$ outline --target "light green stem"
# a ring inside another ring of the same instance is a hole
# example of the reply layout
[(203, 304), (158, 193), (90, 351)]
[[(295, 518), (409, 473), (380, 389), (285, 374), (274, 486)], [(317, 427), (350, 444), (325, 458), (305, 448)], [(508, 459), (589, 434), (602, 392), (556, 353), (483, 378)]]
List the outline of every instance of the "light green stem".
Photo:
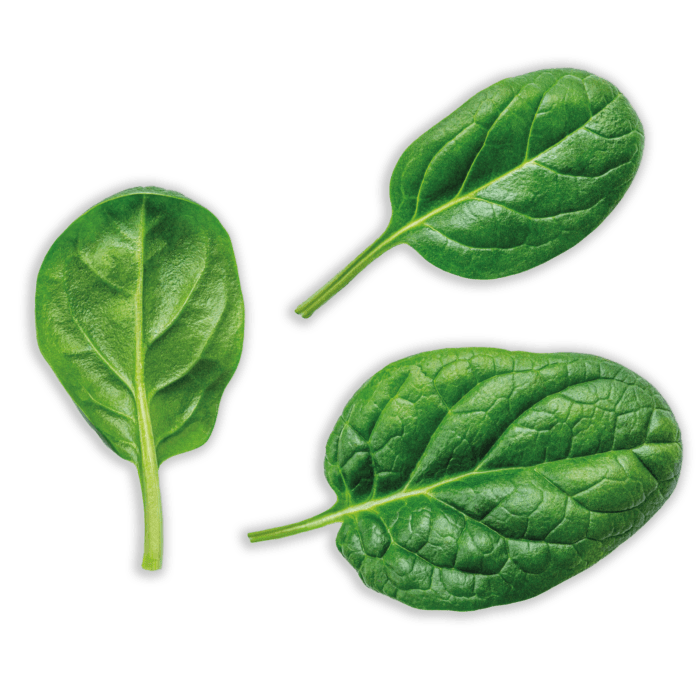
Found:
[(163, 536), (162, 512), (158, 470), (158, 463), (144, 458), (139, 472), (143, 499), (145, 532), (144, 537), (144, 551), (142, 567), (147, 570), (159, 570), (162, 564)]
[(140, 462), (138, 466), (143, 498), (145, 531), (144, 544), (144, 553), (142, 567), (148, 570), (156, 570), (161, 568), (162, 560), (163, 536), (161, 499), (159, 481), (159, 466), (153, 434), (147, 397), (143, 375), (143, 363), (137, 363), (136, 397), (140, 439)]
[(397, 243), (382, 236), (368, 247), (347, 266), (325, 285), (297, 308), (295, 312), (305, 318), (309, 317), (318, 309), (342, 289), (369, 264)]
[(252, 543), (282, 538), (316, 529), (335, 522), (340, 522), (347, 513), (344, 511), (339, 511), (334, 508), (311, 518), (306, 519), (296, 523), (288, 525), (255, 532), (247, 534)]

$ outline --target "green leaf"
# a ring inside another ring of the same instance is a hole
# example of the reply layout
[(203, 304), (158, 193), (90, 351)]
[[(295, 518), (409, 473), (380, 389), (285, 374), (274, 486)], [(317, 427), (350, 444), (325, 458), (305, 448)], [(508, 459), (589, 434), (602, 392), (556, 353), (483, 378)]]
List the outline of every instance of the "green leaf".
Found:
[(37, 339), (41, 352), (87, 421), (111, 449), (137, 466), (142, 488), (145, 516), (144, 569), (159, 569), (162, 561), (162, 522), (158, 467), (168, 457), (197, 448), (206, 442), (213, 428), (222, 394), (237, 366), (242, 349), (244, 312), (237, 270), (230, 238), (217, 219), (206, 209), (178, 193), (152, 187), (125, 190), (96, 205), (72, 223), (51, 247), (39, 272), (36, 295)]
[(534, 72), (500, 81), (477, 94), (409, 146), (396, 164), (389, 187), (393, 215), (386, 231), (331, 281), (295, 310), (306, 318), (338, 292), (375, 258), (397, 245), (407, 243), (432, 264), (452, 274), (475, 279), (493, 279), (522, 272), (547, 261), (574, 246), (598, 226), (620, 201), (639, 167), (644, 141), (642, 125), (627, 99), (611, 83), (580, 69), (553, 69)]
[(349, 402), (326, 444), (325, 476), (339, 499), (328, 512), (293, 525), (250, 534), (253, 542), (283, 537), (341, 521), (337, 547), (369, 587), (414, 607), (426, 609), (471, 610), (518, 601), (535, 596), (591, 566), (631, 536), (660, 508), (677, 484), (682, 454), (679, 428), (665, 400), (649, 383), (620, 365), (595, 356), (569, 353), (543, 354), (476, 348), (439, 350), (413, 356), (387, 366), (364, 384)]

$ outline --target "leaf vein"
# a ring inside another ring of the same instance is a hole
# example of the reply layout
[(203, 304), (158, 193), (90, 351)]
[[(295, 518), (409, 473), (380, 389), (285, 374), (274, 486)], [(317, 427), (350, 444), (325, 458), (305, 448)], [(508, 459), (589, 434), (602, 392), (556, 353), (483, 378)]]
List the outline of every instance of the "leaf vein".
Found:
[[(474, 200), (483, 202), (498, 206), (522, 217), (535, 221), (540, 221), (550, 219), (554, 219), (561, 216), (589, 211), (605, 200), (605, 197), (603, 197), (590, 206), (585, 208), (562, 212), (555, 214), (537, 217), (526, 214), (518, 210), (496, 201), (490, 200), (480, 197), (475, 197)], [(535, 247), (540, 247), (538, 246), (532, 246), (531, 244), (523, 243), (522, 246)], [(540, 244), (541, 245), (547, 244), (547, 242)]]
[(502, 116), (506, 113), (525, 87), (525, 85), (518, 90), (510, 101), (499, 114), (487, 132), (485, 136), (482, 144), (472, 161), (466, 175), (458, 192), (459, 194), (466, 185), (473, 167), (486, 145), (490, 134), (492, 130), (498, 123)]
[(192, 285), (189, 292), (172, 319), (172, 320), (167, 323), (164, 328), (157, 332), (156, 335), (146, 344), (149, 348), (171, 328), (172, 328), (180, 317), (193, 294), (198, 286), (208, 262), (209, 247), (207, 247), (205, 255), (205, 260)]
[(537, 161), (533, 161), (534, 165), (551, 172), (559, 176), (573, 178), (596, 179), (601, 178), (617, 169), (628, 165), (630, 161), (626, 161), (615, 166), (609, 168), (603, 172), (597, 175), (587, 175), (579, 174), (579, 175), (561, 172), (550, 166), (542, 164)]
[(228, 309), (228, 298), (223, 309), (206, 342), (200, 351), (191, 361), (180, 375), (173, 378), (169, 378), (166, 382), (153, 388), (148, 397), (148, 403), (150, 404), (154, 397), (160, 392), (187, 376), (201, 359), (209, 347), (218, 330), (223, 318), (225, 317)]
[(67, 288), (65, 284), (65, 271), (62, 277), (62, 281), (67, 300), (67, 305), (72, 319), (79, 330), (85, 339), (105, 366), (128, 388), (130, 392), (134, 395), (134, 390), (130, 381), (118, 371), (98, 348), (96, 344), (91, 337), (79, 322), (74, 312), (70, 296)]
[(102, 282), (111, 289), (127, 296), (131, 295), (129, 291), (112, 282), (99, 273), (92, 265), (90, 261), (85, 257), (83, 252), (79, 245), (79, 242), (76, 238), (76, 247), (77, 257), (90, 272)]
[(535, 122), (539, 112), (539, 109), (545, 97), (560, 81), (569, 76), (567, 75), (559, 78), (548, 88), (544, 90), (542, 95), (535, 109), (530, 127), (526, 144), (525, 155), (523, 161), (523, 163), (528, 160), (530, 141)]

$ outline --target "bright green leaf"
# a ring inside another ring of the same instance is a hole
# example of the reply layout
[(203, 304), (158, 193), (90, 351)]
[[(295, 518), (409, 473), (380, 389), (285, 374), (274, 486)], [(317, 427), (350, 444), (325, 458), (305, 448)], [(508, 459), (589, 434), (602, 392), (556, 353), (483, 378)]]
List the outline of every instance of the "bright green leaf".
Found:
[(37, 282), (36, 303), (37, 338), (42, 353), (85, 418), (112, 450), (137, 466), (142, 488), (145, 513), (144, 569), (160, 569), (162, 557), (162, 523), (158, 468), (165, 458), (200, 447), (212, 432), (222, 394), (237, 366), (242, 349), (244, 312), (237, 270), (230, 238), (217, 219), (206, 209), (179, 194), (157, 188), (136, 188), (116, 194), (82, 214), (53, 244), (42, 265)]
[(648, 382), (616, 363), (595, 356), (569, 353), (541, 354), (476, 348), (440, 350), (413, 356), (387, 366), (363, 385), (346, 406), (326, 445), (325, 474), (338, 499), (329, 511), (299, 523), (250, 534), (253, 542), (283, 537), (334, 523), (343, 523), (336, 540), (339, 549), (369, 587), (414, 607), (426, 609), (472, 610), (533, 597), (593, 565), (636, 532), (667, 500), (678, 480), (682, 453), (679, 428), (665, 400)]
[(390, 196), (393, 214), (385, 232), (331, 281), (295, 310), (306, 318), (338, 292), (375, 258), (397, 245), (407, 243), (432, 264), (452, 274), (475, 279), (492, 279), (519, 273), (543, 263), (574, 246), (597, 227), (621, 200), (639, 167), (644, 141), (642, 125), (627, 99), (611, 83), (580, 69), (551, 69), (505, 79), (478, 93), (410, 145), (399, 159), (390, 182)]

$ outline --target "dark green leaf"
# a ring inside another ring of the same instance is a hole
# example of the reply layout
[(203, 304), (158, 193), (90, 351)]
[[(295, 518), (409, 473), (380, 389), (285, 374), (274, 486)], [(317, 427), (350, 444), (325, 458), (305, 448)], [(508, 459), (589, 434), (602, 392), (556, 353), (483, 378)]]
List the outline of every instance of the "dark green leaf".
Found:
[(518, 601), (535, 596), (591, 566), (631, 536), (660, 508), (676, 486), (681, 464), (680, 431), (666, 402), (649, 383), (620, 365), (595, 356), (568, 353), (540, 354), (476, 348), (443, 350), (419, 354), (387, 366), (366, 382), (348, 403), (327, 444), (325, 474), (339, 500), (331, 510), (297, 524), (250, 534), (252, 542), (282, 537), (341, 521), (337, 546), (369, 587), (416, 608), (470, 610)]
[(37, 339), (42, 353), (84, 416), (111, 449), (137, 466), (143, 490), (146, 526), (144, 568), (160, 568), (162, 552), (162, 533), (158, 467), (168, 457), (202, 446), (213, 429), (221, 396), (239, 361), (242, 346), (244, 313), (238, 275), (230, 238), (217, 219), (208, 210), (177, 193), (155, 188), (137, 188), (121, 192), (98, 204), (72, 223), (53, 245), (42, 264), (37, 283), (36, 304)]
[(641, 122), (625, 97), (610, 83), (588, 72), (572, 69), (542, 70), (501, 81), (479, 93), (415, 141), (400, 157), (391, 179), (390, 195), (393, 214), (387, 230), (344, 270), (296, 310), (306, 318), (339, 291), (369, 263), (394, 246), (405, 243), (417, 250), (427, 261), (448, 272), (472, 279), (493, 279), (528, 270), (571, 248), (597, 227), (614, 208), (631, 183), (641, 160), (644, 138)]

